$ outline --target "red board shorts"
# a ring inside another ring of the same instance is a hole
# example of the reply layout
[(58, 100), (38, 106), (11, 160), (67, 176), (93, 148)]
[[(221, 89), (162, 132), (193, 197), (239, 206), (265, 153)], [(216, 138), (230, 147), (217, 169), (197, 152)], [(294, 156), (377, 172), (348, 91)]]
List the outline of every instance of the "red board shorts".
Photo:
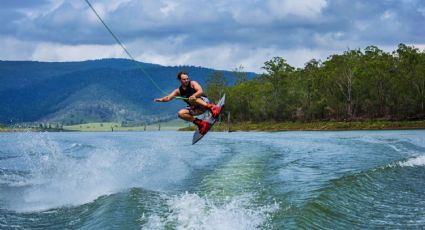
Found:
[[(187, 109), (192, 116), (200, 115), (204, 113), (209, 109), (198, 106), (188, 106), (184, 109)], [(202, 97), (200, 97), (204, 102), (209, 103), (210, 103), (209, 99), (205, 97), (200, 96)]]

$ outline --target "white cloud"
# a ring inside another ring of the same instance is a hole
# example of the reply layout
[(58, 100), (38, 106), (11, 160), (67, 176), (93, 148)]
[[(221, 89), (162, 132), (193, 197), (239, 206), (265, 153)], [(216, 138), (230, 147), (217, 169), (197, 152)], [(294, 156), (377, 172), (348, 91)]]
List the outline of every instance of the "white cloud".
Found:
[(267, 4), (271, 13), (276, 16), (281, 17), (285, 17), (289, 15), (294, 15), (307, 18), (315, 18), (319, 16), (322, 11), (327, 5), (327, 0), (308, 0), (304, 1), (294, 0), (268, 0)]
[[(169, 65), (197, 65), (221, 69), (232, 69), (241, 65), (247, 70), (260, 72), (263, 63), (275, 56), (283, 56), (292, 66), (301, 67), (312, 58), (324, 60), (329, 54), (342, 52), (348, 49), (363, 48), (368, 45), (394, 48), (401, 42), (406, 43), (425, 44), (421, 21), (416, 19), (425, 16), (425, 7), (422, 1), (375, 1), (281, 0), (230, 1), (226, 0), (182, 0), (178, 1), (164, 0), (90, 0), (100, 15), (133, 55), (140, 61)], [(12, 3), (8, 9), (18, 11), (11, 17), (0, 9), (0, 21), (6, 25), (0, 28), (0, 59), (14, 60), (66, 61), (113, 57), (127, 57), (106, 30), (84, 1), (60, 0), (50, 0), (43, 3), (22, 2), (18, 8)]]
[[(253, 47), (249, 48), (242, 45), (234, 44), (221, 44), (219, 45), (195, 49), (180, 49), (175, 53), (170, 47), (164, 47), (158, 48), (155, 46), (143, 50), (141, 54), (136, 57), (139, 61), (157, 63), (163, 65), (173, 66), (178, 65), (188, 65), (201, 66), (218, 69), (231, 70), (243, 65), (245, 71), (251, 71), (259, 73), (263, 72), (262, 68), (265, 62), (276, 56), (280, 56), (287, 60), (289, 64), (295, 67), (303, 67), (305, 63), (313, 59), (318, 59), (325, 60), (329, 55), (339, 50), (330, 48), (320, 49), (296, 48), (292, 49), (282, 49), (278, 47)], [(163, 42), (159, 42), (158, 45)]]
[(327, 5), (327, 0), (307, 0), (303, 1), (293, 0), (268, 0), (266, 1), (252, 1), (248, 3), (237, 1), (217, 1), (220, 3), (215, 3), (215, 6), (219, 12), (227, 13), (232, 16), (233, 20), (241, 25), (252, 26), (258, 25), (263, 26), (270, 26), (270, 23), (278, 21), (285, 21), (285, 20), (294, 22), (293, 15), (303, 20), (313, 20), (319, 18), (321, 14), (328, 4)]
[(299, 67), (300, 68), (304, 67), (307, 62), (313, 59), (320, 60), (324, 61), (330, 55), (336, 52), (336, 50), (322, 49), (313, 49), (301, 48), (299, 49), (289, 50), (285, 52), (286, 55), (284, 56), (288, 63), (289, 64), (295, 67)]
[(387, 10), (381, 15), (380, 19), (383, 20), (394, 20), (396, 18), (396, 14), (393, 12), (389, 10)]
[(423, 17), (425, 17), (425, 7), (420, 7), (419, 9), (418, 7), (418, 12), (422, 14)]
[(370, 22), (371, 21), (363, 20), (357, 20), (353, 22), (353, 26), (355, 30), (356, 29), (362, 32), (364, 32), (370, 28), (371, 27)]
[(414, 46), (414, 47), (419, 49), (420, 51), (425, 52), (425, 43), (415, 43), (417, 44), (414, 43), (412, 44), (407, 44), (410, 46)]
[(346, 49), (349, 44), (353, 44), (353, 42), (348, 39), (344, 37), (344, 32), (338, 31), (337, 32), (325, 33), (323, 34), (319, 33), (315, 33), (313, 37), (313, 41), (316, 43), (317, 47), (325, 48), (330, 49)]
[(225, 44), (215, 46), (205, 47), (194, 49), (181, 50), (177, 52), (173, 52), (173, 50), (167, 49), (162, 49), (160, 53), (157, 49), (152, 49), (146, 50), (141, 54), (137, 56), (137, 59), (146, 62), (151, 62), (166, 65), (189, 65), (209, 67), (209, 68), (224, 69), (230, 70), (242, 65), (252, 71), (258, 71), (258, 66), (251, 66), (255, 63), (252, 60), (258, 61), (259, 55), (253, 55), (251, 51), (237, 45)]
[[(168, 66), (185, 65), (189, 65), (200, 66), (218, 69), (232, 70), (241, 65), (245, 67), (245, 70), (259, 72), (263, 64), (267, 59), (265, 58), (273, 57), (274, 49), (270, 48), (247, 48), (242, 45), (234, 44), (221, 44), (213, 46), (204, 47), (200, 47), (196, 49), (188, 49), (184, 47), (174, 46), (171, 42), (170, 45), (163, 45), (167, 42), (159, 41), (156, 43), (139, 50), (136, 59), (140, 61), (155, 63)], [(145, 41), (140, 41), (130, 44), (130, 49), (138, 44), (142, 47)], [(177, 40), (174, 44), (178, 44)]]
[(35, 43), (33, 42), (29, 42), (21, 41), (13, 37), (8, 37), (0, 36), (0, 44), (1, 49), (0, 56), (0, 60), (29, 60), (31, 55), (32, 54), (35, 47)]
[(160, 12), (165, 16), (169, 16), (171, 13), (175, 12), (176, 8), (177, 8), (177, 4), (172, 2), (168, 2), (170, 3), (166, 3), (165, 6), (164, 6), (160, 8)]
[(117, 45), (66, 45), (54, 43), (39, 43), (36, 47), (31, 57), (32, 60), (57, 61), (75, 61), (91, 59), (108, 58), (126, 58), (124, 51)]
[(0, 37), (0, 42), (2, 45), (2, 52), (0, 52), (0, 60), (23, 60), (46, 61), (78, 61), (91, 59), (110, 58), (128, 58), (120, 46), (115, 44), (111, 45), (99, 45), (95, 44), (81, 45), (66, 45), (57, 43), (43, 42), (36, 42), (19, 40), (12, 37)]

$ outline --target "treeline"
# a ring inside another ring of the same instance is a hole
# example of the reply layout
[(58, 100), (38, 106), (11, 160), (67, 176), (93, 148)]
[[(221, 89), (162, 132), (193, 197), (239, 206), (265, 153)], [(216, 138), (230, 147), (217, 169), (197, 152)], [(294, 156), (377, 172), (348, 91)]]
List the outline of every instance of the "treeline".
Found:
[(304, 68), (295, 68), (291, 66), (281, 57), (276, 57), (264, 63), (265, 73), (257, 76), (252, 80), (247, 80), (240, 68), (235, 70), (236, 84), (228, 87), (223, 76), (220, 72), (216, 72), (208, 77), (206, 90), (209, 97), (216, 101), (223, 93), (227, 93), (226, 106), (226, 111), (230, 112), (232, 121), (251, 121), (255, 122), (268, 121), (307, 121), (330, 120), (341, 121), (379, 119), (388, 120), (425, 119), (425, 53), (414, 47), (400, 44), (396, 50), (390, 53), (384, 51), (375, 46), (369, 46), (364, 49), (349, 50), (343, 53), (329, 56), (326, 61), (312, 60), (305, 64)]

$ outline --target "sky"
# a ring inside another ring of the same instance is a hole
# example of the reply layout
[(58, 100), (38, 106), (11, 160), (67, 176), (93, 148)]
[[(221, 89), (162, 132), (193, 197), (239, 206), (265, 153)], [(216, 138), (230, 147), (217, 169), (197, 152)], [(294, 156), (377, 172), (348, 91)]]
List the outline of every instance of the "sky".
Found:
[[(233, 70), (241, 67), (246, 71), (263, 72), (264, 63), (274, 57), (282, 57), (292, 66), (302, 68), (310, 59), (324, 60), (331, 55), (341, 53), (350, 49), (363, 49), (370, 45), (374, 45), (388, 52), (395, 50), (400, 42), (425, 50), (425, 0), (173, 0), (89, 0), (106, 23), (136, 60), (169, 66), (190, 65), (225, 70)], [(0, 60), (75, 61), (108, 58), (129, 58), (115, 41), (88, 6), (84, 0), (0, 0)]]

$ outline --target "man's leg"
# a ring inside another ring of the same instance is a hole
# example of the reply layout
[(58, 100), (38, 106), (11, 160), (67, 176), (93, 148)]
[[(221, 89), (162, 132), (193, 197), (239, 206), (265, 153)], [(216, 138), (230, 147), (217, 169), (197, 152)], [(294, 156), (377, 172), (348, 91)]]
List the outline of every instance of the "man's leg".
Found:
[(197, 98), (195, 102), (196, 105), (199, 106), (203, 107), (204, 108), (208, 108), (208, 104), (210, 104), (206, 102), (201, 98)]
[[(178, 113), (178, 115), (181, 119), (192, 122), (193, 123), (197, 126), (199, 130), (202, 135), (205, 134), (210, 127), (210, 125), (207, 121), (201, 120), (197, 118), (194, 117), (189, 109), (181, 109)], [(195, 111), (195, 113), (199, 112), (200, 111)], [(193, 114), (196, 115), (200, 115), (198, 114)]]
[(192, 122), (196, 119), (191, 115), (189, 110), (187, 109), (181, 109), (178, 113), (178, 115), (181, 119)]
[(221, 109), (220, 107), (213, 104), (205, 101), (201, 98), (197, 98), (195, 102), (196, 105), (200, 106), (209, 110), (214, 118), (217, 118), (219, 115), (221, 111)]

